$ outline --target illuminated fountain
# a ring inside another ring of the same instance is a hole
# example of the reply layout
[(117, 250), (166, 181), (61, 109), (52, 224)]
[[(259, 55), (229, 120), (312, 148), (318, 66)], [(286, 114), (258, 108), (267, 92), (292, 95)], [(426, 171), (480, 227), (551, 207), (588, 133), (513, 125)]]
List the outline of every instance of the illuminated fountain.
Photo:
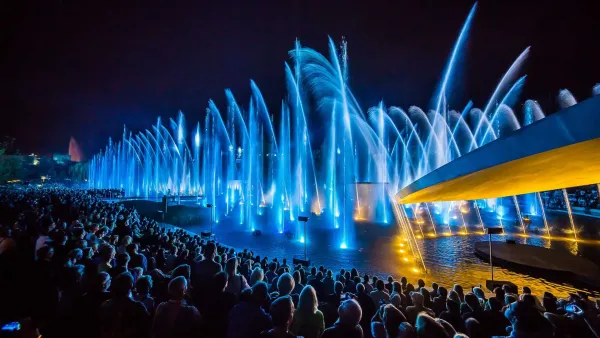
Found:
[[(392, 202), (397, 192), (419, 178), (447, 163), (496, 139), (543, 118), (544, 114), (537, 101), (527, 100), (523, 105), (523, 123), (518, 120), (512, 108), (516, 106), (527, 77), (519, 72), (529, 53), (529, 47), (522, 51), (502, 76), (482, 110), (469, 101), (462, 110), (450, 110), (447, 104), (457, 69), (476, 9), (476, 4), (468, 14), (454, 46), (429, 111), (413, 105), (406, 110), (381, 103), (363, 111), (351, 91), (348, 69), (348, 46), (344, 40), (339, 47), (329, 38), (328, 57), (297, 42), (289, 53), (292, 60), (284, 65), (287, 92), (276, 112), (267, 107), (257, 83), (250, 81), (250, 97), (241, 105), (230, 90), (225, 90), (226, 106), (220, 108), (210, 99), (202, 121), (196, 122), (189, 135), (183, 113), (163, 124), (161, 117), (150, 129), (135, 133), (124, 130), (122, 140), (116, 143), (109, 139), (107, 148), (92, 158), (89, 168), (89, 185), (94, 188), (123, 188), (127, 195), (148, 198), (168, 194), (194, 197), (202, 204), (213, 204), (216, 224), (227, 219), (249, 231), (257, 230), (291, 234), (297, 239), (310, 242), (310, 238), (303, 238), (302, 224), (298, 222), (298, 216), (312, 213), (311, 225), (331, 228), (334, 232), (335, 246), (344, 249), (354, 247), (355, 222), (394, 223), (399, 227), (416, 262), (424, 263), (415, 239), (413, 223), (417, 223), (421, 238), (425, 237), (424, 226), (431, 227), (430, 237), (438, 236), (438, 226), (447, 227), (443, 235), (475, 233), (469, 230), (469, 224), (484, 227), (482, 214), (494, 213), (501, 227), (506, 227), (501, 220), (507, 213), (500, 199), (484, 200), (480, 207), (477, 201), (446, 201), (412, 208), (414, 222), (409, 218), (406, 209)], [(546, 232), (550, 233), (540, 193), (524, 199), (528, 206), (539, 202)], [(577, 102), (567, 90), (559, 92), (559, 106), (567, 107)], [(514, 205), (524, 236), (526, 232), (518, 196), (513, 196)], [(477, 220), (472, 222), (471, 214), (474, 208)], [(417, 216), (422, 209), (429, 217)]]

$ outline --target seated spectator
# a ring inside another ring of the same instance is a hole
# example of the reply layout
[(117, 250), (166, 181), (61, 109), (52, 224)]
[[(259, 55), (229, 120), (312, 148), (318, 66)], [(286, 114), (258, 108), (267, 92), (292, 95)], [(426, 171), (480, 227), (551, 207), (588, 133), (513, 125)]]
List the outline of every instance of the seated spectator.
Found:
[(277, 265), (275, 262), (271, 262), (268, 267), (269, 268), (266, 274), (265, 273), (266, 282), (270, 284), (274, 282), (272, 281), (279, 275), (276, 273)]
[(97, 258), (96, 265), (98, 266), (97, 273), (105, 272), (109, 272), (112, 267), (111, 263), (115, 256), (116, 252), (113, 246), (109, 244), (102, 244), (99, 248), (99, 254)]
[(111, 291), (112, 297), (103, 303), (99, 312), (97, 328), (99, 327), (101, 337), (118, 337), (124, 334), (128, 337), (145, 337), (149, 335), (151, 323), (150, 315), (143, 304), (130, 298), (130, 295), (133, 288), (133, 278), (128, 271), (117, 276), (112, 284)]
[(391, 275), (387, 277), (387, 283), (385, 285), (385, 289), (389, 295), (392, 292), (393, 288), (393, 284), (394, 280), (392, 276)]
[(451, 325), (445, 325), (443, 320), (436, 319), (426, 313), (421, 313), (416, 317), (415, 330), (417, 337), (454, 337), (455, 331)]
[(438, 296), (439, 285), (435, 282), (431, 284), (432, 290), (430, 293), (432, 299), (433, 299)]
[(293, 302), (289, 296), (284, 296), (275, 300), (270, 307), (270, 313), (272, 318), (273, 328), (267, 331), (263, 331), (260, 336), (262, 338), (292, 338), (296, 336), (289, 332), (289, 328), (294, 316), (294, 306)]
[(486, 333), (491, 336), (501, 336), (506, 334), (506, 328), (511, 324), (505, 317), (503, 312), (501, 312), (502, 306), (496, 297), (491, 297), (488, 301), (488, 305), (489, 309), (484, 310), (481, 323)]
[(250, 278), (249, 285), (252, 286), (259, 282), (262, 282), (264, 278), (264, 274), (263, 270), (259, 267), (255, 267), (257, 268), (254, 268), (250, 276)]
[(359, 304), (355, 300), (351, 299), (341, 303), (338, 309), (339, 318), (332, 327), (327, 328), (323, 333), (322, 338), (363, 338), (363, 333), (362, 329), (359, 324), (362, 316), (362, 311)]
[(385, 290), (385, 285), (383, 281), (382, 280), (378, 280), (376, 284), (376, 289), (370, 293), (371, 298), (372, 298), (375, 305), (378, 306), (382, 304), (380, 303), (389, 303), (389, 295)]
[(323, 281), (323, 274), (320, 270), (316, 275), (316, 277), (309, 282), (309, 286), (310, 284), (315, 290), (317, 292), (317, 296), (322, 297), (326, 295), (325, 291), (325, 287)]
[(300, 294), (302, 291), (304, 287), (305, 286), (301, 284), (301, 276), (300, 271), (296, 270), (293, 274), (294, 282), (294, 289), (292, 292), (292, 294)]
[(108, 272), (111, 276), (113, 279), (118, 275), (125, 272), (128, 272), (128, 265), (130, 258), (128, 254), (126, 253), (121, 253), (117, 255), (115, 262), (115, 267), (109, 268)]
[(295, 284), (293, 277), (288, 273), (283, 273), (285, 274), (280, 275), (277, 281), (277, 288), (279, 296), (279, 297), (290, 296), (293, 290), (294, 290)]
[(324, 315), (317, 309), (318, 303), (316, 292), (312, 286), (308, 285), (302, 291), (299, 298), (298, 307), (294, 313), (294, 318), (290, 328), (290, 331), (296, 335), (308, 338), (319, 338), (323, 332), (325, 328)]
[(103, 272), (98, 274), (93, 282), (93, 286), (90, 292), (84, 294), (77, 302), (75, 309), (76, 324), (80, 330), (86, 330), (88, 336), (98, 337), (99, 328), (96, 319), (103, 303), (111, 297), (109, 290), (111, 283), (111, 279), (109, 273)]
[(326, 302), (332, 305), (333, 307), (338, 308), (341, 302), (341, 297), (343, 290), (343, 285), (341, 282), (337, 281), (335, 284), (334, 289), (334, 293), (331, 294), (327, 296)]
[(330, 269), (325, 272), (325, 278), (323, 278), (323, 292), (327, 295), (333, 293), (333, 289), (335, 285), (335, 281), (333, 278), (333, 273)]
[(361, 307), (362, 311), (362, 318), (360, 324), (364, 332), (370, 333), (370, 323), (372, 318), (376, 313), (377, 308), (376, 308), (372, 298), (367, 294), (364, 286), (362, 283), (358, 283), (356, 289), (356, 299)]
[(424, 302), (424, 298), (422, 294), (415, 292), (411, 292), (410, 295), (412, 302), (413, 306), (408, 306), (405, 311), (407, 320), (411, 325), (415, 325), (416, 318), (419, 313), (424, 312), (430, 316), (434, 316), (433, 311), (429, 308), (425, 307), (423, 303)]
[(241, 301), (230, 310), (228, 317), (228, 321), (227, 338), (252, 338), (259, 337), (262, 331), (269, 330), (273, 325), (270, 316), (265, 312), (261, 306), (269, 303), (267, 283), (259, 282), (253, 286), (250, 299)]
[(364, 275), (363, 276), (363, 282), (362, 282), (365, 288), (365, 292), (368, 294), (370, 294), (371, 291), (373, 291), (373, 287), (370, 282), (370, 276), (366, 274)]
[(472, 293), (467, 293), (464, 298), (466, 302), (462, 304), (461, 311), (463, 308), (465, 309), (463, 315), (463, 320), (470, 318), (475, 318), (479, 323), (483, 323), (483, 309), (476, 295)]
[(445, 287), (439, 287), (438, 290), (438, 296), (433, 299), (433, 305), (432, 309), (437, 317), (446, 309), (446, 303), (448, 291)]
[(155, 308), (154, 298), (150, 294), (153, 284), (152, 277), (149, 275), (145, 275), (138, 278), (136, 282), (136, 293), (134, 296), (134, 300), (141, 302), (146, 308), (148, 312), (153, 316)]
[(127, 246), (126, 250), (130, 257), (129, 268), (134, 268), (138, 267), (142, 268), (145, 273), (148, 270), (147, 267), (147, 258), (143, 255), (138, 253), (139, 248), (137, 243), (132, 243)]
[(512, 330), (509, 337), (553, 337), (553, 328), (551, 323), (532, 305), (519, 300), (515, 302), (511, 303), (505, 314), (505, 316), (511, 323)]
[(155, 338), (172, 337), (198, 337), (201, 329), (202, 319), (200, 314), (196, 307), (187, 304), (184, 298), (187, 291), (187, 280), (182, 276), (178, 276), (170, 281), (168, 287), (170, 298), (168, 302), (164, 302), (158, 305), (152, 328), (152, 333)]
[(238, 297), (244, 289), (249, 288), (249, 286), (244, 276), (243, 276), (237, 272), (238, 260), (234, 257), (227, 260), (225, 270), (227, 274), (228, 279), (227, 284), (225, 291), (226, 291)]
[(461, 303), (464, 302), (464, 292), (462, 286), (458, 284), (455, 284), (453, 288), (453, 289), (457, 294)]
[(381, 306), (373, 318), (371, 325), (371, 333), (374, 338), (394, 338), (398, 337), (401, 323), (406, 322), (406, 317), (394, 305), (389, 304), (387, 305)]

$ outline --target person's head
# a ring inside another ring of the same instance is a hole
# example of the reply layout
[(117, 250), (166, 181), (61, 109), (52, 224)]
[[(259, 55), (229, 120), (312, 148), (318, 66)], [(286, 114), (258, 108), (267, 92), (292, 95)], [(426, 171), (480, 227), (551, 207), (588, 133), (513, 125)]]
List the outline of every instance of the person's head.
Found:
[(346, 300), (341, 303), (338, 309), (339, 318), (339, 322), (346, 325), (353, 326), (358, 325), (362, 317), (362, 310), (358, 302), (353, 299), (349, 299), (351, 300)]
[(277, 281), (277, 288), (279, 292), (280, 296), (289, 295), (293, 290), (295, 286), (295, 283), (293, 278), (289, 273), (285, 273), (281, 275), (280, 275)]
[(430, 292), (424, 287), (423, 286), (420, 290), (420, 293), (423, 295), (425, 303), (426, 302), (430, 302), (431, 300)]
[(418, 279), (418, 282), (417, 283), (419, 288), (423, 288), (425, 287), (425, 283), (422, 279)]
[(299, 299), (298, 305), (298, 309), (306, 313), (316, 313), (318, 306), (318, 301), (315, 289), (312, 286), (308, 285), (303, 288), (300, 294)]
[(493, 290), (495, 295), (495, 299), (496, 298), (501, 301), (503, 302), (504, 300), (505, 293), (503, 289), (501, 287), (497, 287)]
[(116, 265), (119, 267), (127, 267), (130, 257), (127, 253), (122, 253), (116, 256)]
[(507, 284), (503, 284), (502, 286), (502, 290), (503, 290), (505, 294), (512, 293), (514, 293), (512, 288), (511, 286)]
[(54, 254), (54, 250), (52, 247), (48, 246), (43, 246), (39, 248), (36, 253), (38, 259), (41, 260), (45, 260), (50, 261), (52, 258)]
[(128, 252), (130, 256), (131, 255), (137, 254), (138, 250), (138, 245), (135, 243), (130, 243), (126, 248), (127, 254)]
[(383, 281), (384, 280), (378, 280), (376, 284), (376, 286), (377, 290), (382, 291), (385, 289), (385, 285)]
[(130, 293), (133, 288), (134, 282), (133, 276), (129, 272), (125, 272), (120, 274), (116, 277), (112, 283), (112, 287), (111, 290), (116, 298), (125, 298), (129, 297)]
[(221, 271), (221, 272), (216, 273), (213, 278), (215, 287), (215, 289), (220, 291), (224, 291), (227, 286), (228, 280), (227, 275), (226, 273)]
[(170, 281), (168, 285), (168, 290), (170, 297), (171, 300), (174, 300), (179, 301), (183, 299), (186, 293), (187, 289), (187, 280), (182, 276), (178, 276)]
[(449, 298), (446, 301), (446, 308), (448, 312), (453, 313), (459, 314), (460, 312), (460, 303)]
[(525, 285), (522, 289), (522, 293), (525, 294), (530, 294), (532, 293), (530, 288), (526, 286)]
[(259, 282), (263, 281), (264, 277), (264, 273), (262, 269), (259, 267), (257, 267), (253, 269), (253, 270), (250, 277), (250, 286), (252, 286), (258, 282)]
[(453, 288), (454, 291), (460, 296), (464, 294), (462, 286), (458, 284), (455, 284)]
[(415, 290), (414, 286), (410, 283), (409, 283), (405, 286), (407, 287), (403, 287), (403, 290), (409, 294), (414, 291), (415, 291)]
[(400, 309), (402, 305), (402, 300), (400, 295), (398, 294), (394, 294), (394, 295), (390, 297), (390, 303), (396, 307), (396, 308)]
[(344, 286), (340, 281), (336, 281), (334, 285), (334, 292), (337, 294), (341, 294), (343, 292)]
[(110, 275), (106, 272), (100, 272), (96, 277), (96, 286), (99, 291), (106, 292), (110, 287), (111, 283), (111, 279)]
[(317, 270), (315, 266), (312, 266), (310, 272), (311, 275), (316, 276)]
[(392, 284), (392, 292), (402, 293), (402, 286), (398, 281), (394, 281)]
[(132, 237), (128, 235), (127, 235), (123, 237), (120, 243), (120, 245), (125, 247), (130, 244), (132, 243)]
[(478, 299), (476, 295), (472, 293), (467, 293), (464, 298), (465, 303), (468, 305), (471, 310), (472, 311), (476, 311), (480, 309), (480, 304)]
[(529, 294), (523, 294), (522, 301), (531, 304), (533, 306), (535, 306), (536, 303), (535, 298), (533, 295)]
[(444, 287), (439, 287), (438, 291), (438, 295), (443, 299), (446, 299), (448, 295), (448, 290)]
[(99, 247), (98, 252), (99, 250), (99, 255), (103, 261), (107, 262), (108, 264), (114, 257), (116, 252), (113, 246), (109, 244), (103, 244)]
[(71, 262), (71, 264), (75, 264), (80, 261), (83, 257), (83, 251), (80, 249), (74, 249), (69, 252), (68, 257)]
[(364, 284), (360, 283), (358, 283), (357, 285), (356, 283), (356, 288), (357, 294), (361, 294), (365, 292), (365, 288)]
[(514, 295), (510, 294), (506, 294), (504, 300), (505, 300), (505, 304), (508, 305), (513, 303), (517, 301), (516, 297)]
[(172, 275), (173, 279), (175, 277), (182, 276), (188, 280), (190, 280), (191, 276), (191, 267), (187, 264), (181, 264), (174, 269)]
[(261, 304), (265, 303), (269, 300), (268, 289), (268, 285), (264, 282), (257, 282), (256, 284), (252, 286), (252, 298), (256, 303)]
[(297, 285), (301, 284), (301, 275), (299, 271), (297, 270), (295, 271), (294, 271), (292, 275), (294, 279), (295, 284)]
[(514, 331), (521, 333), (545, 333), (546, 335), (541, 336), (551, 336), (552, 332), (552, 326), (550, 323), (533, 305), (523, 301), (516, 301), (518, 302), (513, 302), (505, 312), (505, 317), (510, 321)]
[(387, 278), (388, 283), (392, 283), (394, 280), (392, 276), (390, 274)]
[(414, 291), (410, 293), (410, 295), (413, 305), (419, 307), (423, 307), (424, 299), (423, 295), (417, 292), (414, 292)]
[(152, 288), (153, 284), (152, 277), (149, 275), (145, 275), (138, 278), (138, 279), (136, 283), (136, 289), (137, 293), (142, 294), (149, 294)]
[(327, 270), (326, 273), (326, 278), (328, 279), (332, 279), (333, 274), (331, 270)]
[(408, 282), (406, 277), (401, 277), (400, 281), (402, 285), (402, 286), (406, 286)]
[(212, 242), (210, 242), (206, 244), (204, 248), (204, 255), (207, 260), (214, 260), (216, 253), (216, 245)]
[(480, 287), (474, 287), (473, 289), (473, 293), (480, 299), (486, 300), (485, 293)]
[(233, 257), (226, 261), (226, 265), (225, 270), (227, 273), (229, 277), (230, 277), (234, 276), (237, 272), (237, 268), (238, 264), (237, 258)]
[(363, 274), (363, 282), (364, 284), (368, 284), (370, 279), (369, 275), (365, 274), (364, 276)]
[(270, 312), (272, 320), (274, 327), (288, 329), (293, 319), (294, 305), (292, 300), (290, 296), (285, 296), (277, 299), (271, 304), (269, 313)]
[(417, 317), (415, 323), (415, 330), (418, 337), (430, 337), (449, 338), (450, 336), (443, 325), (435, 319), (422, 311)]
[(351, 277), (353, 278), (357, 276), (359, 276), (359, 274), (356, 268), (352, 268), (351, 271)]
[(382, 321), (388, 337), (397, 337), (400, 324), (406, 321), (406, 317), (393, 305), (388, 304), (383, 308)]
[(323, 272), (319, 271), (318, 272), (315, 278), (315, 279), (320, 281), (323, 280), (324, 274), (323, 276)]
[(502, 305), (500, 301), (496, 298), (494, 297), (490, 297), (488, 300), (488, 306), (491, 311), (497, 311), (495, 312), (501, 311), (502, 307)]

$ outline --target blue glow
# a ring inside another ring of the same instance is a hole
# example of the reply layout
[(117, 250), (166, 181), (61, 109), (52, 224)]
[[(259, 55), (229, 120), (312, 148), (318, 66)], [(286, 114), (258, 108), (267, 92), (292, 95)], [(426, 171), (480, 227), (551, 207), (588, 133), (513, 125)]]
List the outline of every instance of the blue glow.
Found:
[(300, 239), (300, 243), (304, 243), (305, 241), (305, 239), (303, 235)]
[(346, 243), (341, 243), (340, 248), (343, 249), (347, 249), (347, 247)]

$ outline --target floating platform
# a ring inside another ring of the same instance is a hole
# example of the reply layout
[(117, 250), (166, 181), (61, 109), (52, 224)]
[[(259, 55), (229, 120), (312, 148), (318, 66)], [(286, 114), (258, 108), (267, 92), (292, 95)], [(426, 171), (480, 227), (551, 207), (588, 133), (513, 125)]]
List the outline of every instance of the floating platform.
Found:
[[(548, 273), (553, 276), (565, 278), (572, 278), (574, 282), (579, 282), (600, 289), (600, 267), (588, 259), (574, 255), (564, 250), (550, 249), (531, 245), (492, 241), (492, 255), (494, 265), (507, 266), (511, 265), (532, 270), (543, 273)], [(475, 254), (485, 261), (489, 261), (489, 242), (483, 241), (475, 243)]]

